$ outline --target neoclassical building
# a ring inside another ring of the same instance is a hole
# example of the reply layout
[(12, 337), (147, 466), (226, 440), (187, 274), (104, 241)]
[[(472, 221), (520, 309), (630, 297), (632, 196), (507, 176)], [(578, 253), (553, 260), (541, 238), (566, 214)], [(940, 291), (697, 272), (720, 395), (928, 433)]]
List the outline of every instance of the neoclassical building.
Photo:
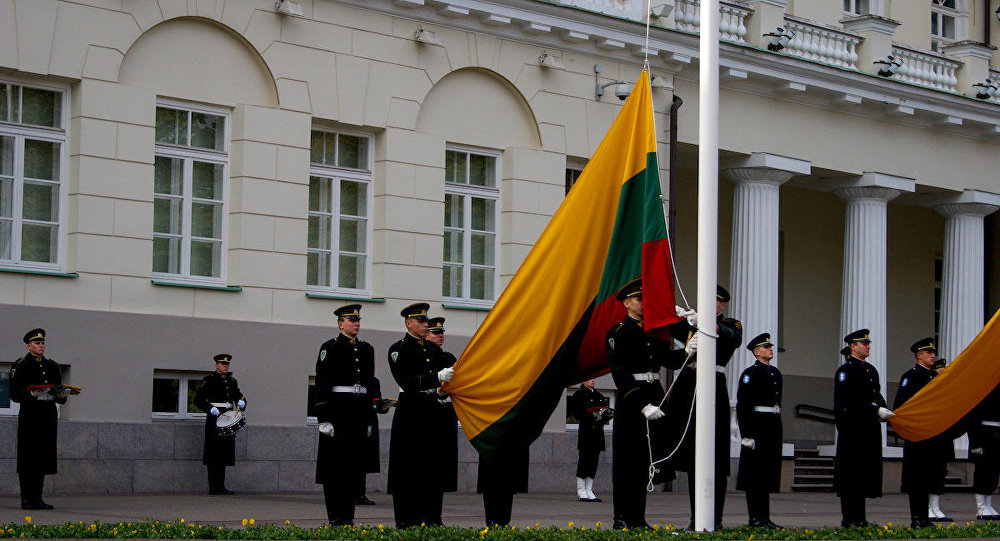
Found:
[[(362, 337), (373, 344), (384, 394), (396, 396), (384, 353), (404, 333), (399, 309), (426, 300), (433, 314), (447, 317), (447, 349), (460, 354), (600, 141), (645, 61), (652, 74), (663, 192), (674, 239), (680, 287), (692, 300), (695, 292), (699, 1), (655, 0), (647, 41), (645, 0), (146, 0), (0, 1), (0, 182), (0, 423), (13, 430), (17, 408), (6, 392), (6, 370), (24, 351), (20, 336), (34, 326), (48, 329), (48, 354), (64, 366), (64, 379), (85, 391), (60, 410), (60, 473), (50, 478), (54, 492), (194, 491), (203, 489), (200, 416), (190, 399), (216, 353), (227, 352), (250, 405), (231, 485), (238, 490), (311, 491), (317, 433), (308, 402), (318, 346), (337, 332), (332, 310), (346, 303), (362, 303)], [(890, 399), (899, 376), (913, 363), (908, 344), (927, 335), (938, 337), (942, 357), (956, 357), (1000, 304), (1000, 114), (997, 2), (965, 0), (723, 0), (721, 29), (719, 278), (734, 295), (728, 312), (744, 322), (746, 337), (770, 331), (785, 378), (784, 418), (787, 441), (803, 448), (834, 441), (833, 426), (797, 412), (829, 409), (842, 336), (854, 328), (871, 328), (874, 361)], [(532, 490), (572, 490), (576, 428), (560, 407), (532, 449)], [(16, 493), (13, 440), (0, 447), (0, 492)], [(476, 455), (461, 445), (461, 488), (475, 490)], [(730, 364), (730, 385), (752, 358), (742, 349)], [(613, 393), (609, 377), (598, 386)]]

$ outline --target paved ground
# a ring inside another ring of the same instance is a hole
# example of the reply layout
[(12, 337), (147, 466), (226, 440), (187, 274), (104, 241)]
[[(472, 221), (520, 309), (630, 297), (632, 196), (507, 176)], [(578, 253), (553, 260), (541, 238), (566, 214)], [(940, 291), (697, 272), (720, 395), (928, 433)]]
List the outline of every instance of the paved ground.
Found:
[[(51, 511), (22, 511), (17, 496), (0, 497), (0, 523), (23, 522), (26, 515), (30, 515), (34, 524), (45, 524), (99, 520), (107, 522), (136, 521), (147, 519), (170, 520), (182, 518), (189, 522), (219, 525), (238, 526), (243, 518), (254, 518), (257, 523), (283, 523), (286, 519), (300, 526), (316, 526), (325, 523), (325, 508), (320, 494), (246, 493), (232, 496), (209, 496), (205, 494), (164, 494), (111, 496), (103, 495), (47, 496), (46, 500), (57, 508)], [(570, 494), (523, 494), (515, 497), (513, 524), (521, 527), (535, 524), (564, 526), (569, 522), (589, 526), (600, 520), (603, 527), (609, 527), (612, 515), (612, 503), (580, 503)], [(772, 519), (782, 525), (814, 528), (839, 525), (839, 500), (832, 494), (787, 493), (772, 496)], [(684, 527), (689, 522), (687, 493), (657, 493), (648, 495), (647, 521)], [(478, 527), (483, 524), (481, 496), (473, 494), (445, 494), (444, 522), (449, 525)], [(876, 500), (868, 500), (868, 519), (879, 524), (910, 522), (905, 495), (893, 494)], [(385, 494), (368, 494), (378, 505), (358, 507), (356, 524), (394, 524), (390, 496)], [(972, 519), (975, 513), (972, 494), (954, 494), (942, 496), (942, 508), (961, 524)], [(729, 492), (723, 523), (727, 526), (737, 526), (746, 523), (746, 508), (742, 492)]]

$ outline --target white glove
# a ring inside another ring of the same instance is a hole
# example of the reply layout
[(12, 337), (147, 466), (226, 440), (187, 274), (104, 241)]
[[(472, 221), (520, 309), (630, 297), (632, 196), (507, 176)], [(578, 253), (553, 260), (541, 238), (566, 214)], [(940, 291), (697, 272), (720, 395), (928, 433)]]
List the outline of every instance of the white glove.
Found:
[(246, 404), (245, 400), (241, 399), (240, 399), (237, 404), (240, 410), (241, 408), (241, 410), (245, 409)]
[(677, 316), (687, 319), (688, 323), (692, 326), (697, 326), (697, 314), (695, 310), (688, 310), (683, 308), (679, 306), (675, 306), (675, 312)]
[(685, 347), (685, 351), (689, 356), (695, 354), (697, 350), (697, 338), (698, 336), (696, 332), (690, 339), (687, 343)]
[(756, 445), (756, 443), (754, 439), (750, 438), (742, 438), (741, 441), (741, 445), (749, 449), (755, 449)]
[(334, 433), (334, 427), (332, 423), (328, 422), (324, 422), (318, 424), (318, 430), (320, 434), (328, 436), (333, 437)]
[(69, 389), (62, 389), (64, 390), (58, 392), (57, 395), (60, 398), (66, 398), (71, 394), (71, 390)]
[(647, 404), (647, 405), (643, 407), (642, 412), (647, 420), (656, 420), (661, 418), (665, 416), (664, 412), (658, 407), (651, 404)]
[(219, 416), (220, 414), (220, 412), (218, 408), (213, 406), (209, 411), (210, 414), (214, 416)]
[(38, 389), (30, 391), (31, 396), (38, 398), (48, 394), (48, 392), (44, 390), (39, 390)]
[(37, 398), (38, 401), (53, 401), (55, 398), (55, 396), (51, 394), (46, 393), (39, 396)]
[(884, 421), (890, 418), (895, 416), (895, 413), (888, 409), (883, 407), (879, 407), (877, 414), (880, 420)]
[(454, 374), (454, 369), (449, 367), (443, 369), (438, 372), (438, 377), (439, 381), (443, 383), (450, 381)]
[[(372, 427), (369, 425), (367, 428), (367, 437), (371, 437), (372, 433)], [(332, 424), (331, 426), (331, 433), (332, 431)]]

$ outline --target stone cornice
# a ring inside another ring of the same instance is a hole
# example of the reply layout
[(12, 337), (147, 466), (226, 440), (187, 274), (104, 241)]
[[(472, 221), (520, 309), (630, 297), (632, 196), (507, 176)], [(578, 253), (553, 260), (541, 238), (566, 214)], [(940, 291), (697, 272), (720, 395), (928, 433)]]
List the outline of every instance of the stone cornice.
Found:
[(875, 200), (888, 202), (903, 193), (915, 191), (915, 181), (909, 178), (875, 172), (866, 172), (861, 175), (852, 179), (839, 181), (834, 184), (833, 192), (839, 198), (846, 201)]
[(875, 31), (887, 35), (893, 35), (896, 29), (901, 23), (901, 22), (881, 16), (870, 14), (851, 17), (840, 20), (844, 27), (853, 32)]
[(941, 47), (942, 51), (946, 54), (955, 57), (970, 57), (988, 60), (992, 57), (993, 52), (997, 49), (996, 47), (971, 40), (965, 40)]
[(921, 204), (926, 207), (932, 207), (941, 214), (947, 216), (957, 216), (961, 215), (984, 216), (990, 214), (1000, 208), (1000, 194), (993, 193), (976, 190), (965, 190), (960, 193), (934, 196), (925, 198)]

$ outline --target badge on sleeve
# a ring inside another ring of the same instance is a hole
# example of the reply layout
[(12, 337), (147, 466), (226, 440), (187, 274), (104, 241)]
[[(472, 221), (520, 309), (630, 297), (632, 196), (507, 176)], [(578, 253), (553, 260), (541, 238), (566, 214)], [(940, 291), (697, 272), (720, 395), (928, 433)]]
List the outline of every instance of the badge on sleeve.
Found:
[(745, 374), (743, 377), (742, 381), (744, 384), (748, 384), (750, 381), (750, 376), (749, 374)]
[(907, 386), (908, 382), (908, 378), (905, 378), (901, 381), (900, 386), (900, 387), (904, 387)]
[(319, 359), (321, 362), (324, 361), (327, 354), (327, 351), (324, 349), (320, 351)]
[(399, 353), (398, 351), (394, 351), (390, 353), (390, 357), (393, 362), (394, 362), (397, 360)]
[(608, 339), (608, 343), (610, 348), (613, 350), (615, 349), (615, 341), (613, 337), (609, 338)]
[(840, 372), (838, 376), (839, 381), (844, 382), (846, 379), (846, 372)]

